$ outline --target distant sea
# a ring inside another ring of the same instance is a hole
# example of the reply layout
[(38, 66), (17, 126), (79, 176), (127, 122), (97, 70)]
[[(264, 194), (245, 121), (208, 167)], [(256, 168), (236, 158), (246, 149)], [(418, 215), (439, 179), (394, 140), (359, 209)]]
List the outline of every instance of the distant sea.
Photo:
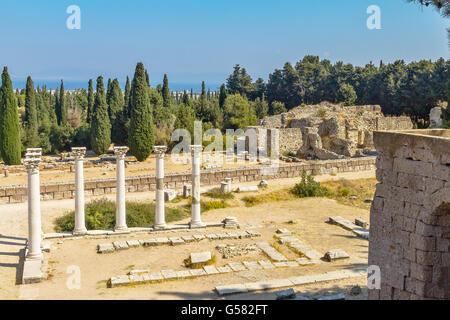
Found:
[[(201, 92), (201, 82), (190, 83), (188, 82), (169, 82), (169, 86), (171, 91), (190, 91), (192, 88), (194, 92)], [(64, 80), (64, 89), (69, 90), (81, 89), (83, 88), (87, 90), (88, 86), (88, 80), (84, 81), (74, 80)], [(33, 79), (34, 85), (36, 89), (39, 86), (41, 89), (45, 84), (48, 90), (54, 90), (60, 86), (60, 80), (45, 80)], [(14, 89), (24, 89), (26, 86), (26, 79), (12, 79)], [(206, 86), (206, 90), (211, 89), (209, 90), (213, 91), (219, 88), (221, 84), (215, 83), (211, 83), (205, 82)], [(151, 87), (156, 87), (159, 83), (151, 83)], [(120, 83), (122, 89), (124, 89), (126, 83)], [(94, 90), (95, 88), (95, 80), (94, 82)], [(105, 84), (106, 85), (106, 79)]]

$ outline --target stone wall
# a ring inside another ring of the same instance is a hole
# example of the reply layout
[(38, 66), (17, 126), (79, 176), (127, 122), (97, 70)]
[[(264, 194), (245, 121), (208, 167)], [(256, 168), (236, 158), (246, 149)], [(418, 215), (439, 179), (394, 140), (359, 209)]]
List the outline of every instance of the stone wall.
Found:
[[(272, 179), (285, 178), (300, 177), (303, 171), (309, 174), (321, 174), (370, 170), (375, 169), (375, 157), (367, 157), (365, 158), (338, 160), (317, 161), (305, 163), (281, 164), (276, 174), (267, 174), (268, 170), (264, 170), (267, 166), (226, 169), (201, 170), (201, 182), (202, 186), (217, 185), (226, 178), (232, 178), (233, 183), (256, 181)], [(41, 184), (41, 200), (53, 200), (70, 199), (74, 197), (74, 193), (75, 187), (73, 182), (63, 182), (59, 183), (49, 183)], [(107, 194), (116, 193), (116, 179), (85, 180), (85, 192), (86, 196), (97, 196)], [(16, 185), (14, 186), (7, 186), (0, 187), (0, 204), (27, 202), (27, 185)], [(126, 186), (127, 192), (141, 192), (154, 191), (156, 187), (155, 175), (146, 175), (144, 176), (135, 176), (126, 178)], [(180, 173), (167, 173), (165, 177), (165, 188), (178, 189), (187, 184), (191, 184), (191, 172), (182, 172)]]
[(410, 130), (412, 131), (374, 132), (374, 143), (379, 154), (376, 162), (378, 183), (371, 210), (370, 223), (369, 265), (379, 266), (381, 270), (381, 290), (369, 290), (369, 299), (450, 299), (450, 130)]

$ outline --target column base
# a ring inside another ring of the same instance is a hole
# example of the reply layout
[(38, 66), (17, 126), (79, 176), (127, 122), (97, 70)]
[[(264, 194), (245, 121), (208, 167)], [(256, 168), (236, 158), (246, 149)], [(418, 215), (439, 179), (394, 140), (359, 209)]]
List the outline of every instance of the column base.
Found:
[(43, 260), (43, 254), (41, 253), (28, 253), (25, 258), (27, 260)]
[(115, 227), (114, 228), (114, 232), (121, 231), (128, 231), (128, 227), (126, 226), (117, 226)]
[(165, 224), (161, 225), (154, 225), (153, 228), (155, 230), (163, 230), (167, 229), (167, 225)]
[(202, 222), (191, 222), (189, 223), (190, 229), (206, 228), (206, 224)]
[(86, 235), (87, 233), (87, 229), (79, 229), (77, 230), (73, 230), (72, 234), (75, 236), (79, 236)]

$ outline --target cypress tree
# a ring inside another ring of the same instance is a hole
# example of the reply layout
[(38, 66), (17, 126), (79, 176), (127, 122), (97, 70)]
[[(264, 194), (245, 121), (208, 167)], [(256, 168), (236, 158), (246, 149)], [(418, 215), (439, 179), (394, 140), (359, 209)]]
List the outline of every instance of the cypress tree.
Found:
[(186, 91), (184, 91), (182, 99), (182, 103), (186, 105), (190, 105), (190, 102), (189, 97)]
[(148, 86), (149, 88), (150, 86), (150, 80), (149, 75), (147, 70), (145, 68), (145, 79)]
[[(62, 79), (59, 92), (59, 96), (57, 100), (57, 102), (55, 106), (58, 125), (63, 126), (67, 124), (67, 110), (65, 100), (65, 93), (63, 81)], [(56, 95), (56, 90), (55, 93)]]
[(2, 75), (2, 84), (0, 90), (0, 153), (6, 165), (17, 165), (21, 164), (21, 149), (20, 130), (19, 117), (16, 98), (13, 89), (11, 80), (6, 66), (4, 67)]
[(106, 153), (111, 143), (111, 125), (109, 119), (108, 110), (108, 106), (106, 102), (106, 98), (105, 94), (103, 81), (103, 77), (99, 76), (97, 80), (97, 85), (94, 104), (92, 121), (91, 122), (91, 128), (90, 132), (91, 136), (91, 142), (92, 150), (96, 153), (100, 155)]
[(130, 81), (128, 76), (127, 76), (125, 88), (124, 105), (125, 115), (126, 113), (127, 119), (130, 115), (129, 111), (130, 89)]
[(199, 116), (202, 120), (203, 119), (207, 116), (207, 105), (206, 96), (205, 83), (206, 82), (202, 81), (202, 89), (200, 99), (200, 112)]
[(227, 92), (224, 84), (223, 83), (220, 87), (219, 100), (219, 105), (222, 110), (223, 110), (225, 101), (227, 96)]
[(146, 73), (143, 65), (140, 61), (136, 67), (131, 89), (131, 95), (130, 99), (131, 113), (129, 132), (129, 142), (130, 152), (136, 157), (138, 161), (144, 161), (151, 154), (155, 139), (154, 134), (154, 128), (152, 110), (149, 98), (149, 94), (148, 83), (146, 79)]
[(93, 112), (94, 102), (94, 96), (93, 83), (92, 79), (89, 80), (88, 89), (88, 102), (87, 113), (87, 117), (86, 119), (87, 123), (91, 123), (92, 116)]
[(124, 99), (123, 94), (118, 81), (117, 79), (114, 79), (111, 84), (111, 87), (109, 97), (109, 113), (110, 123), (113, 124), (118, 116), (119, 112), (122, 112), (124, 105)]
[(166, 74), (164, 74), (163, 85), (162, 92), (163, 102), (163, 106), (167, 108), (170, 106), (170, 91), (168, 82), (168, 78)]
[(110, 102), (111, 86), (112, 85), (111, 80), (112, 79), (108, 78), (107, 88), (106, 97), (106, 102), (108, 105), (109, 107)]
[(36, 95), (33, 82), (30, 76), (28, 76), (26, 85), (25, 108), (25, 118), (26, 138), (26, 142), (28, 147), (35, 148), (39, 146), (38, 125), (37, 109), (36, 100)]

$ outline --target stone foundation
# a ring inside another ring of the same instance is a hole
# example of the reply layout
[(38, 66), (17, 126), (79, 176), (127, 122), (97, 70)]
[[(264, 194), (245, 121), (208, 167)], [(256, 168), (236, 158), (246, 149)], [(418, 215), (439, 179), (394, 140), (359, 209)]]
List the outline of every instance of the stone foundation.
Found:
[[(375, 169), (375, 157), (339, 160), (313, 161), (306, 163), (280, 164), (278, 170), (275, 174), (264, 174), (266, 166), (254, 167), (247, 167), (228, 169), (201, 170), (201, 185), (205, 186), (210, 185), (219, 185), (226, 178), (231, 178), (234, 183), (266, 180), (271, 179), (301, 177), (303, 171), (309, 174), (331, 174), (343, 172), (348, 172), (370, 170)], [(41, 201), (69, 199), (74, 198), (75, 190), (74, 182), (63, 182), (59, 183), (49, 183), (41, 184)], [(97, 196), (116, 193), (116, 178), (105, 179), (85, 180), (85, 196)], [(0, 204), (17, 203), (27, 202), (27, 189), (26, 185), (14, 185), (12, 186), (0, 186)], [(126, 177), (126, 192), (147, 192), (156, 190), (156, 180), (155, 175), (145, 175), (141, 176)], [(183, 172), (179, 173), (169, 173), (164, 176), (164, 189), (182, 189), (184, 185), (190, 185), (192, 180), (191, 172)]]
[(450, 299), (450, 130), (410, 130), (412, 131), (374, 132), (374, 142), (379, 154), (377, 161), (377, 178), (379, 182), (371, 208), (369, 258), (369, 265), (379, 266), (381, 273), (381, 289), (369, 290), (369, 299), (375, 300), (432, 299)]

